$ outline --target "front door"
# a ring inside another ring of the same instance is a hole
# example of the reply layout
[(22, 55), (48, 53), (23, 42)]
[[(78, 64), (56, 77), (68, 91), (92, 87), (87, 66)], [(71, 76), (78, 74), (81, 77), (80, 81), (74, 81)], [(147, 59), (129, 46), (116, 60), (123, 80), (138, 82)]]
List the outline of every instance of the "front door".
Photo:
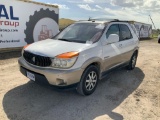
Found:
[[(122, 63), (121, 52), (119, 49), (121, 46), (122, 45), (118, 42), (116, 43), (108, 44), (104, 44), (103, 47), (103, 52), (104, 62), (103, 67), (104, 71), (106, 71), (117, 66), (118, 65)], [(107, 40), (110, 34), (115, 34), (120, 35), (119, 25), (117, 24), (112, 24), (109, 28), (105, 34), (106, 34), (106, 38), (105, 39)]]

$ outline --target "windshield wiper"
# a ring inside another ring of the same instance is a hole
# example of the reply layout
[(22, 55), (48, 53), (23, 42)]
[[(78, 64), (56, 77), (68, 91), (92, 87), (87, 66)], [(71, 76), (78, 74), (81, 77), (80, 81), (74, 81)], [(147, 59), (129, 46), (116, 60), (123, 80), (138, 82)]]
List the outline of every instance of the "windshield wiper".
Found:
[(57, 39), (59, 40), (71, 42), (74, 42), (72, 40), (61, 38)]
[(86, 41), (74, 40), (76, 39), (73, 40), (62, 38), (57, 39), (59, 40), (71, 42), (84, 43), (86, 43)]

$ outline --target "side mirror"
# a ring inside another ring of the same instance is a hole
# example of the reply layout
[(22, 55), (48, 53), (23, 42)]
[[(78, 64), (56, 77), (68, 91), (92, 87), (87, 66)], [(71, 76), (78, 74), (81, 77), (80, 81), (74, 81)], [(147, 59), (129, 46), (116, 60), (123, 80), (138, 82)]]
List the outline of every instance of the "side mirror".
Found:
[(116, 34), (110, 34), (107, 40), (107, 42), (108, 44), (115, 43), (119, 41), (119, 36)]

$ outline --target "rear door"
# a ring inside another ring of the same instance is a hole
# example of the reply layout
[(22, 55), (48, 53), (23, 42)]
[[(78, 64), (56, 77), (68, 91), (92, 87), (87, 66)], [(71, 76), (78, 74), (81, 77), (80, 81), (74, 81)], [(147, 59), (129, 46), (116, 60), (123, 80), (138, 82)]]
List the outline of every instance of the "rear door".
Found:
[(119, 24), (120, 32), (120, 46), (119, 50), (121, 51), (122, 62), (124, 63), (130, 60), (131, 57), (134, 51), (133, 51), (135, 47), (135, 43), (134, 45), (135, 42), (133, 36), (131, 32), (130, 27), (129, 25), (124, 23), (125, 24), (121, 23), (123, 24)]

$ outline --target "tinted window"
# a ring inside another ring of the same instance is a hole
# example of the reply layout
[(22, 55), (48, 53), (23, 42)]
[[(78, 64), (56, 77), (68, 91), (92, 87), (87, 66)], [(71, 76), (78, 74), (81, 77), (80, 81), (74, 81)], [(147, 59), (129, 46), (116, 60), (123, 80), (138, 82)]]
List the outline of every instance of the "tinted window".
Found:
[(132, 34), (131, 34), (130, 30), (127, 25), (120, 25), (121, 35), (121, 40), (125, 40), (130, 39), (132, 38)]
[(120, 32), (119, 31), (119, 27), (116, 23), (115, 25), (111, 25), (106, 34), (106, 38), (108, 38), (110, 34), (117, 34), (119, 37)]

